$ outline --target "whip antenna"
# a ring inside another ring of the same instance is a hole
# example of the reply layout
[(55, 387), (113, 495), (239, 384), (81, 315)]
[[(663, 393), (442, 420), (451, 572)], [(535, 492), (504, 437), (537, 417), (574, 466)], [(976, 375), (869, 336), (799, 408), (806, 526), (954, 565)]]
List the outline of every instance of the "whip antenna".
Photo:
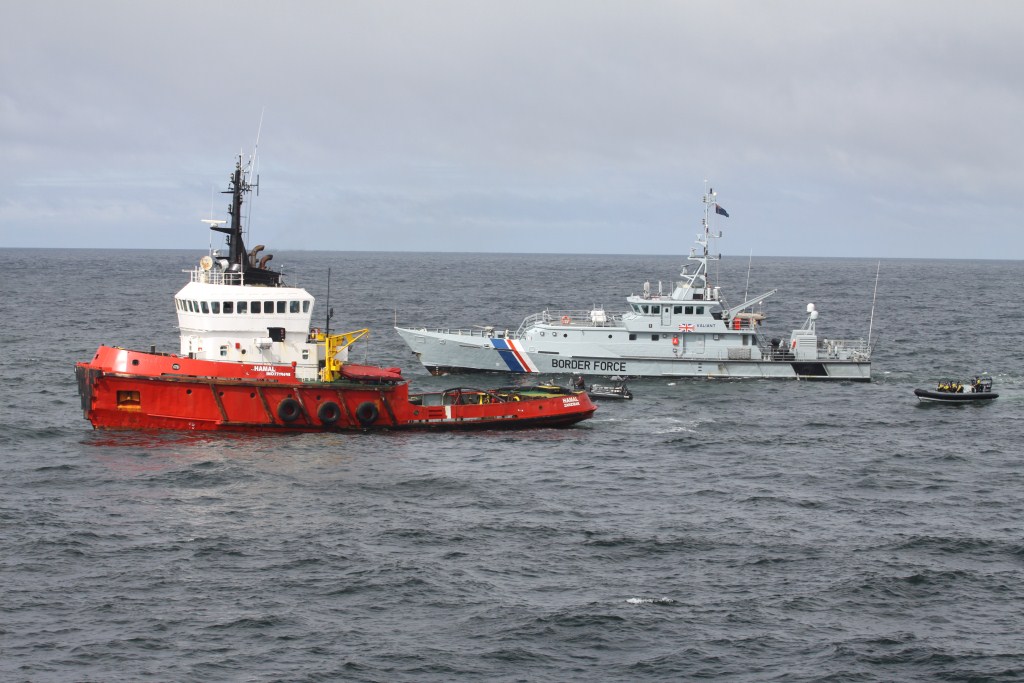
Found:
[(252, 224), (252, 215), (255, 202), (255, 198), (259, 196), (258, 155), (257, 156), (259, 140), (261, 133), (263, 120), (265, 111), (265, 107), (262, 108), (252, 154), (247, 165), (247, 174), (250, 180), (255, 182), (249, 183), (250, 187), (255, 190), (249, 201), (245, 224), (245, 228), (246, 232), (251, 232)]
[(751, 272), (752, 264), (752, 250), (751, 248), (748, 258), (748, 270), (745, 289), (744, 300), (745, 302), (748, 298), (749, 286), (749, 281)]
[(877, 295), (877, 289), (880, 270), (880, 261), (878, 261), (876, 268), (876, 277), (872, 302), (871, 312), (869, 321), (868, 342), (869, 349), (872, 349), (871, 339), (875, 307), (875, 303)]
[(330, 323), (334, 313), (333, 309), (330, 306), (331, 271), (329, 266), (327, 277), (327, 289), (326, 304), (325, 308), (327, 309), (325, 313), (325, 335), (329, 337), (330, 331)]

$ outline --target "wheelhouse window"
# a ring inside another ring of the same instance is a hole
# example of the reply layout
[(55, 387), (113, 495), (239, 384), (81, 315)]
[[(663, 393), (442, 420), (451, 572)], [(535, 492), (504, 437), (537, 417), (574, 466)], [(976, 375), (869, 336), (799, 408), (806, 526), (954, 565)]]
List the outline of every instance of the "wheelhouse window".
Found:
[(649, 306), (647, 305), (641, 305), (641, 309), (642, 313), (646, 314), (649, 313)]
[(704, 314), (705, 308), (704, 306), (697, 306), (695, 310), (696, 314), (700, 315)]
[(276, 311), (278, 314), (282, 314), (286, 313), (286, 309), (287, 303), (286, 301), (276, 301)]
[(208, 301), (202, 301), (201, 303), (200, 301), (202, 312), (202, 313), (207, 314), (209, 314), (210, 310)]
[(684, 311), (682, 306), (674, 306), (673, 309), (673, 313), (676, 314), (680, 314)]
[(218, 301), (214, 301), (210, 303), (212, 313), (216, 314), (220, 314), (220, 302)]
[(300, 310), (299, 305), (299, 301), (295, 300), (289, 302), (289, 313), (299, 313)]
[(658, 305), (652, 305), (651, 308), (651, 313), (654, 314), (660, 314), (660, 308), (662, 308)]
[(270, 314), (274, 313), (274, 301), (264, 301), (264, 314)]
[(309, 312), (310, 304), (311, 303), (307, 300), (302, 301), (302, 312), (305, 313)]
[(223, 304), (223, 312), (226, 314), (232, 314), (234, 311), (234, 301), (224, 301)]
[(237, 304), (236, 310), (238, 314), (246, 314), (248, 311), (248, 301), (238, 301)]
[(685, 314), (689, 315), (693, 315), (694, 307), (692, 306), (686, 306), (685, 309)]
[(260, 301), (253, 301), (251, 307), (251, 312), (254, 314), (259, 314), (262, 310), (262, 306)]
[(186, 300), (187, 308), (188, 312), (194, 312), (193, 307), (192, 301), (190, 300)]

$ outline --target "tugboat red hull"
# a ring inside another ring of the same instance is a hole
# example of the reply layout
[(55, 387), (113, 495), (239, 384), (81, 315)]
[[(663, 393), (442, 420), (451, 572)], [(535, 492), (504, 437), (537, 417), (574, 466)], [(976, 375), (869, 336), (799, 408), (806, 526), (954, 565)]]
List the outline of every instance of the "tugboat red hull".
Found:
[[(162, 429), (167, 430), (256, 432), (290, 431), (295, 432), (383, 429), (503, 429), (568, 426), (591, 417), (596, 409), (584, 392), (545, 396), (500, 397), (492, 392), (463, 390), (458, 394), (444, 393), (449, 404), (443, 403), (441, 394), (409, 394), (408, 385), (396, 370), (362, 366), (347, 366), (348, 378), (333, 383), (298, 381), (292, 366), (219, 362), (101, 346), (91, 362), (77, 364), (76, 369), (83, 412), (95, 429), (128, 430)], [(452, 396), (473, 395), (473, 403), (452, 401)]]

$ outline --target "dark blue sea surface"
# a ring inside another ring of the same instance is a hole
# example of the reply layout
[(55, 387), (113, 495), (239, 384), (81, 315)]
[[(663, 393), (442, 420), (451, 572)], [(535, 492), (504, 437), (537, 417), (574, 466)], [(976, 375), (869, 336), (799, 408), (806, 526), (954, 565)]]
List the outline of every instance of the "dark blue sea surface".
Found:
[[(1024, 681), (1024, 454), (1024, 312), (1018, 302), (1024, 268), (1022, 262), (760, 258), (724, 257), (719, 279), (731, 303), (777, 287), (767, 306), (770, 335), (784, 337), (803, 322), (807, 302), (816, 303), (820, 337), (877, 339), (871, 384), (776, 381), (634, 381), (635, 401), (601, 404), (595, 418), (572, 429), (462, 434), (375, 433), (276, 435), (96, 432), (82, 417), (72, 369), (101, 343), (178, 352), (173, 298), (201, 251), (4, 250), (0, 372), (0, 681), (680, 681)], [(622, 308), (625, 295), (677, 275), (680, 257), (292, 252), (275, 255), (291, 279), (317, 295), (316, 321), (322, 325), (329, 267), (336, 329), (373, 328), (371, 342), (352, 359), (399, 366), (418, 389), (507, 384), (506, 376), (429, 377), (390, 328), (399, 324), (516, 327), (524, 316), (548, 308)], [(1001, 398), (986, 405), (920, 405), (912, 388), (989, 371)]]

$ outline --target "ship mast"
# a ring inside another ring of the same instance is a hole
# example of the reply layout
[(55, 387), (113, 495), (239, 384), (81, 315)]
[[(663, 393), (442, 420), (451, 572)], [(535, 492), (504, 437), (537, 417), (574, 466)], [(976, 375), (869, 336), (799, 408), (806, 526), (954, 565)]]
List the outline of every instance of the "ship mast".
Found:
[(210, 229), (227, 234), (227, 243), (229, 248), (227, 272), (242, 273), (244, 284), (271, 286), (279, 286), (283, 283), (281, 273), (268, 269), (265, 264), (273, 257), (269, 253), (257, 261), (257, 253), (263, 249), (263, 245), (257, 245), (250, 254), (246, 249), (243, 236), (242, 217), (242, 206), (245, 194), (251, 192), (254, 186), (249, 182), (247, 173), (242, 167), (242, 160), (240, 155), (236, 162), (236, 167), (229, 180), (229, 189), (221, 193), (233, 196), (227, 211), (231, 218), (230, 226), (211, 225)]
[(708, 261), (720, 261), (720, 254), (712, 254), (709, 250), (710, 239), (722, 238), (722, 232), (712, 233), (710, 229), (710, 215), (713, 207), (718, 211), (718, 206), (715, 200), (716, 194), (713, 188), (708, 187), (705, 180), (705, 190), (702, 200), (704, 204), (704, 215), (702, 221), (702, 233), (697, 236), (696, 242), (701, 248), (701, 254), (696, 253), (695, 249), (691, 249), (688, 260), (697, 261), (699, 265), (691, 277), (691, 286), (696, 286), (695, 278), (700, 277), (703, 281), (704, 299), (711, 299), (711, 286), (708, 280)]

